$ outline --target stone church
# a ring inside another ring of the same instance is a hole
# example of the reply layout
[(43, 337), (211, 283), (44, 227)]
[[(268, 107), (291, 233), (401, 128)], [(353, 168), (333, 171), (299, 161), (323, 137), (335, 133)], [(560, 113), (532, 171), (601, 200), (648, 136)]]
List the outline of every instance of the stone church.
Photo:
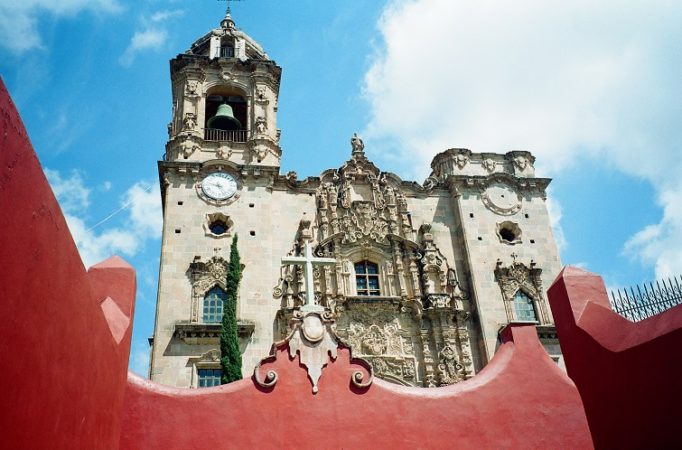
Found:
[[(405, 386), (438, 387), (471, 378), (486, 365), (498, 346), (498, 330), (511, 321), (534, 321), (545, 348), (558, 361), (560, 354), (545, 291), (561, 268), (546, 205), (546, 190), (550, 180), (534, 176), (534, 157), (527, 151), (511, 151), (505, 154), (475, 153), (466, 149), (447, 149), (433, 157), (431, 175), (421, 184), (377, 168), (359, 135), (349, 136), (348, 160), (315, 176), (299, 179), (295, 172), (280, 174), (281, 151), (277, 123), (278, 96), (282, 70), (256, 41), (237, 28), (228, 12), (218, 28), (211, 30), (170, 62), (173, 108), (164, 159), (158, 163), (164, 219), (156, 318), (149, 375), (153, 381), (179, 387), (209, 387), (220, 383), (219, 341), (229, 246), (237, 234), (243, 269), (237, 308), (244, 377), (248, 377), (261, 359), (267, 356), (273, 343), (286, 337), (294, 312), (310, 299), (332, 324), (337, 339), (370, 364), (376, 376)], [(306, 265), (286, 261), (306, 257), (317, 262), (307, 274)]]

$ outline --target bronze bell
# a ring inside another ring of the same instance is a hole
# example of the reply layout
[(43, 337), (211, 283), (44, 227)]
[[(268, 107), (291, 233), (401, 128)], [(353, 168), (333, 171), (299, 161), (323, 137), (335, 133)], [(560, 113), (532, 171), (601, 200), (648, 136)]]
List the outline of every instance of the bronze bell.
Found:
[(241, 124), (239, 120), (234, 117), (233, 111), (231, 106), (227, 104), (221, 104), (218, 108), (216, 115), (209, 119), (207, 123), (207, 128), (216, 129), (227, 131), (240, 130), (241, 128)]

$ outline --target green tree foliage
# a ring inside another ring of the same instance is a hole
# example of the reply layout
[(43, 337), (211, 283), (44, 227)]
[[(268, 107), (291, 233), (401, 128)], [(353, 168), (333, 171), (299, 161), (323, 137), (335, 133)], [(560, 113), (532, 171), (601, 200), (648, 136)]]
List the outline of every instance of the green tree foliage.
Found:
[(241, 271), (240, 258), (237, 246), (238, 237), (235, 233), (231, 246), (230, 257), (228, 267), (226, 283), (227, 298), (226, 302), (223, 306), (223, 315), (220, 339), (222, 375), (221, 384), (226, 384), (243, 378), (241, 370), (242, 365), (237, 326), (236, 307), (238, 290), (241, 277)]

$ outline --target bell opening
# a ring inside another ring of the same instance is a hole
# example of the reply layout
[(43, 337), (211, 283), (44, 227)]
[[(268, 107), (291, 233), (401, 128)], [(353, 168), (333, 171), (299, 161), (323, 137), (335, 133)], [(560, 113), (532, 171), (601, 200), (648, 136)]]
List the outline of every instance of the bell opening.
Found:
[(247, 107), (246, 100), (241, 95), (216, 93), (208, 96), (206, 103), (206, 119), (205, 128), (227, 131), (231, 131), (244, 130), (245, 128), (247, 113)]

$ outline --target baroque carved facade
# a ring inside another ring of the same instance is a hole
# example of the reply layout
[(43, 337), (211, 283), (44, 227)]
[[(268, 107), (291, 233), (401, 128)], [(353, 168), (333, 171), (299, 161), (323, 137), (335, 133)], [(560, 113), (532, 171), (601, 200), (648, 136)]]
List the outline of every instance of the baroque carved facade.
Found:
[[(318, 256), (334, 258), (337, 264), (317, 268), (314, 274), (315, 298), (330, 310), (337, 323), (337, 334), (352, 350), (354, 355), (370, 362), (377, 376), (405, 385), (434, 386), (448, 384), (468, 378), (473, 372), (470, 343), (467, 327), (468, 313), (465, 309), (466, 295), (461, 289), (455, 269), (450, 267), (434, 241), (429, 222), (422, 224), (418, 231), (414, 229), (407, 201), (397, 177), (383, 173), (367, 159), (363, 151), (354, 147), (351, 159), (339, 169), (326, 171), (321, 177), (315, 193), (316, 203), (315, 220), (302, 219), (292, 253), (299, 253), (306, 239), (315, 241)], [(283, 267), (280, 283), (275, 289), (274, 296), (282, 299), (281, 330), (285, 330), (292, 311), (303, 303), (305, 287), (303, 271), (299, 266)], [(368, 261), (377, 267), (378, 295), (359, 295), (355, 264), (360, 261)]]

